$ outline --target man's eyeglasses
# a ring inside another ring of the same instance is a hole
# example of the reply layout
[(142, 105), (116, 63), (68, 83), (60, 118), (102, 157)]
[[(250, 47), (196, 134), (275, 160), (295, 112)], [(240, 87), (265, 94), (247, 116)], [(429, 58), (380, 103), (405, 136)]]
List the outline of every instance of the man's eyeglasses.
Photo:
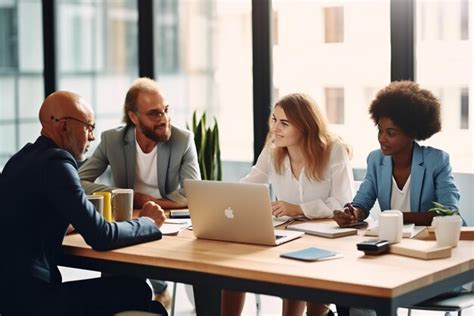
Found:
[(93, 133), (93, 132), (95, 128), (95, 124), (91, 124), (82, 120), (72, 117), (55, 118), (54, 116), (50, 116), (52, 117), (50, 118), (56, 122), (58, 122), (61, 120), (73, 120), (82, 123), (89, 133)]
[(154, 120), (162, 119), (161, 118), (166, 115), (167, 117), (169, 113), (169, 105), (167, 105), (163, 111), (157, 110), (152, 110), (145, 112), (135, 111), (137, 112), (145, 115), (151, 119)]

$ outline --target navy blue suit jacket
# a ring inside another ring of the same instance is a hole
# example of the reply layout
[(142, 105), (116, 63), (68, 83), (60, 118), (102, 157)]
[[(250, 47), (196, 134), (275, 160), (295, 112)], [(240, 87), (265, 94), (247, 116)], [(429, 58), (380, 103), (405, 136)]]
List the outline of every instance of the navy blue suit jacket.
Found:
[(0, 279), (4, 286), (24, 286), (32, 277), (53, 284), (61, 282), (61, 276), (57, 266), (57, 259), (62, 250), (62, 242), (68, 225), (72, 224), (92, 248), (98, 250), (107, 250), (161, 238), (161, 232), (152, 222), (145, 218), (141, 218), (126, 222), (114, 223), (106, 222), (87, 199), (80, 183), (75, 158), (68, 152), (58, 148), (54, 142), (41, 135), (33, 144), (29, 143), (9, 160), (0, 176), (0, 237), (2, 256), (0, 263)]
[[(449, 160), (449, 156), (446, 152), (430, 147), (420, 146), (415, 142), (412, 159), (410, 187), (410, 204), (412, 212), (426, 211), (433, 207), (432, 201), (439, 202), (451, 209), (458, 209), (460, 196), (459, 191), (456, 186), (451, 171), (451, 166)], [(367, 216), (374, 204), (376, 199), (378, 199), (381, 211), (391, 209), (392, 175), (392, 160), (391, 156), (384, 156), (380, 150), (375, 150), (370, 153), (367, 159), (367, 172), (366, 176), (353, 200), (353, 204), (363, 209)]]

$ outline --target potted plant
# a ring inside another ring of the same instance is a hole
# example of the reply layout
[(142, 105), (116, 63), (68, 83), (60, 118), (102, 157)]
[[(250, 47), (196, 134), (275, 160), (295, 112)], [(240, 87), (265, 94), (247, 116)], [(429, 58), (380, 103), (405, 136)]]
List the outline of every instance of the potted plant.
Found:
[(198, 159), (202, 180), (222, 180), (222, 168), (220, 155), (219, 132), (217, 120), (214, 117), (214, 125), (210, 127), (207, 127), (207, 120), (205, 111), (198, 121), (196, 111), (194, 111), (192, 116), (191, 129), (188, 124), (186, 127), (194, 133), (194, 139), (198, 155)]

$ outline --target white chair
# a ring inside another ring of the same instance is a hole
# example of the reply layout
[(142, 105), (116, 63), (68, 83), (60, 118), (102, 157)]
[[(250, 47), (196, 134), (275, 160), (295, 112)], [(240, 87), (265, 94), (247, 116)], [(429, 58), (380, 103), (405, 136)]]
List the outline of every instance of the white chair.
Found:
[(462, 316), (462, 311), (469, 308), (474, 306), (474, 292), (466, 292), (464, 293), (459, 293), (439, 296), (425, 301), (412, 306), (407, 306), (408, 312), (408, 316), (410, 316), (412, 310), (439, 311), (446, 311), (445, 316), (450, 316), (452, 312), (457, 312), (458, 316)]

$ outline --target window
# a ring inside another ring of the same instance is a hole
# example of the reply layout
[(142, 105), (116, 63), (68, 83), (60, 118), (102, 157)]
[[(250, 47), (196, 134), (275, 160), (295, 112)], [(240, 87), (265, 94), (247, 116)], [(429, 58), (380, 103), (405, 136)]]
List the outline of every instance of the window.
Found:
[(0, 7), (0, 43), (3, 43), (0, 46), (0, 69), (16, 69), (18, 66), (18, 51), (17, 53), (18, 46), (17, 39), (18, 35), (17, 30), (16, 14), (16, 10), (12, 7)]
[(324, 27), (325, 35), (325, 43), (339, 43), (344, 41), (344, 12), (343, 7), (328, 7), (323, 9), (324, 13), (325, 29)]
[(463, 129), (469, 129), (469, 89), (467, 88), (462, 88), (461, 91), (461, 97), (460, 104), (461, 108), (460, 123), (460, 128)]
[(159, 74), (174, 73), (179, 72), (180, 63), (179, 32), (179, 22), (178, 1), (172, 0), (158, 0), (154, 3), (155, 7), (155, 50), (156, 58), (155, 56), (157, 70)]
[(326, 113), (327, 118), (329, 123), (336, 124), (344, 124), (344, 88), (325, 88)]
[(220, 0), (200, 1), (155, 0), (155, 25), (165, 31), (155, 36), (155, 49), (156, 76), (171, 106), (172, 123), (184, 129), (191, 120), (193, 110), (197, 110), (199, 115), (206, 110), (209, 122), (216, 116), (220, 130), (221, 156), (223, 160), (253, 161), (252, 78), (251, 5), (251, 1), (224, 1)]
[[(121, 124), (125, 95), (130, 85), (138, 76), (138, 13), (135, 0), (108, 1), (104, 0), (78, 0), (73, 2), (69, 0), (58, 0), (57, 11), (57, 38), (58, 88), (76, 92), (90, 102), (95, 111), (97, 128), (96, 135), (107, 129), (115, 127)], [(99, 142), (99, 138), (91, 144), (94, 148)]]
[(473, 62), (473, 44), (468, 31), (469, 19), (473, 11), (473, 7), (468, 5), (468, 1), (460, 0), (445, 1), (441, 0), (418, 0), (416, 10), (416, 41), (415, 45), (416, 57), (416, 80), (422, 87), (430, 90), (439, 97), (442, 105), (442, 131), (425, 141), (424, 144), (439, 148), (449, 153), (454, 172), (474, 173), (474, 157), (472, 127), (469, 115), (472, 110), (472, 98), (469, 98), (469, 87), (473, 86), (472, 76)]
[(0, 171), (11, 156), (28, 142), (32, 142), (39, 136), (40, 126), (37, 118), (39, 109), (43, 99), (43, 55), (41, 13), (41, 2), (33, 0), (14, 1), (0, 0), (0, 115)]
[[(369, 152), (379, 147), (377, 140), (377, 132), (368, 114), (368, 107), (373, 98), (373, 93), (390, 83), (390, 1), (384, 0), (338, 1), (342, 5), (329, 7), (327, 1), (303, 1), (273, 0), (273, 9), (278, 15), (278, 24), (272, 27), (278, 27), (278, 41), (273, 41), (273, 82), (276, 93), (275, 98), (278, 99), (290, 93), (301, 92), (311, 95), (331, 123), (330, 130), (340, 136), (348, 143), (354, 145), (352, 164), (354, 168), (366, 168), (366, 159)], [(333, 30), (338, 44), (327, 44), (327, 29)]]
[(417, 6), (418, 24), (419, 32), (418, 37), (420, 41), (425, 41), (436, 40), (440, 41), (453, 40), (469, 40), (469, 4), (468, 0), (452, 0), (448, 1), (444, 0), (417, 0)]
[(461, 17), (460, 22), (460, 29), (461, 27), (460, 34), (460, 39), (463, 40), (468, 40), (469, 38), (469, 4), (468, 0), (462, 0), (460, 6), (460, 13)]

